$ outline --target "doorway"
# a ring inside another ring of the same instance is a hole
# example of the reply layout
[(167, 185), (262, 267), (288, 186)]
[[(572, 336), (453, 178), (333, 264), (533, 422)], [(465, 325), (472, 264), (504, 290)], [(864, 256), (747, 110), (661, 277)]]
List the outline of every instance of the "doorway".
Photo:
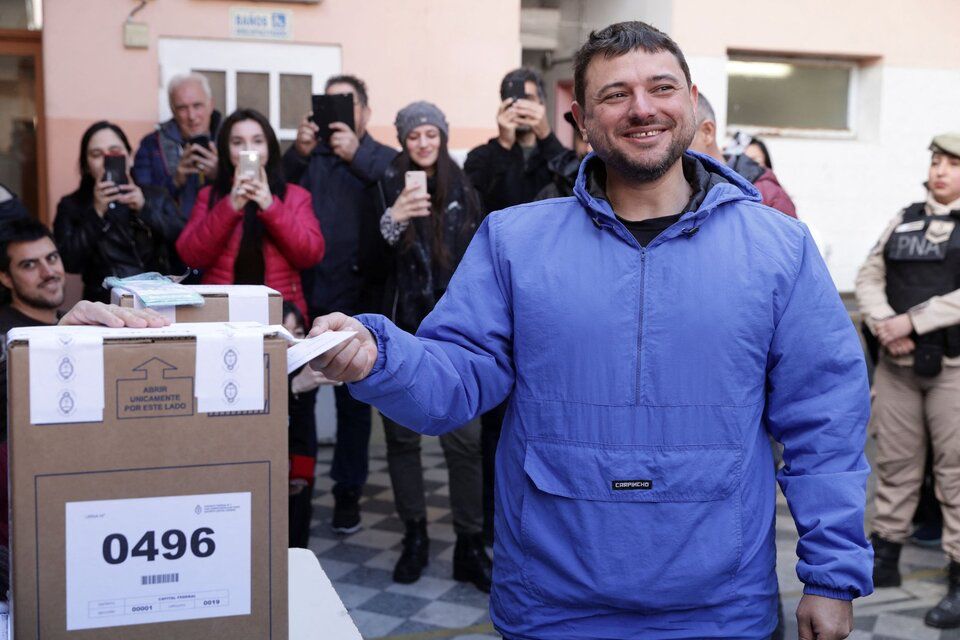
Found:
[(45, 165), (44, 115), (41, 32), (13, 29), (0, 29), (0, 185), (19, 196), (30, 214), (45, 223), (51, 222), (48, 214)]

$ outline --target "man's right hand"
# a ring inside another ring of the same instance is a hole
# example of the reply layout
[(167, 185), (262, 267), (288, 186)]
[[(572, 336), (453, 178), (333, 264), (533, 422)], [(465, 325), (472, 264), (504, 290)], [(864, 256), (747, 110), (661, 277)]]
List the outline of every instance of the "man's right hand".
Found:
[(160, 328), (170, 324), (169, 320), (152, 309), (137, 309), (120, 307), (116, 305), (82, 300), (60, 319), (59, 325), (101, 325), (114, 328), (126, 327), (141, 328)]
[(174, 177), (174, 184), (179, 188), (183, 187), (187, 180), (189, 175), (198, 174), (199, 170), (197, 165), (198, 159), (194, 153), (194, 145), (188, 144), (184, 150), (177, 165)]
[(516, 130), (517, 126), (515, 110), (512, 108), (515, 102), (513, 98), (508, 98), (501, 103), (497, 115), (497, 122), (499, 131), (498, 136), (498, 142), (504, 149), (511, 150), (516, 140)]
[(329, 380), (340, 382), (358, 382), (367, 377), (377, 360), (378, 355), (377, 342), (367, 328), (357, 320), (341, 313), (334, 313), (316, 318), (307, 337), (313, 337), (329, 331), (355, 331), (357, 335), (320, 356), (309, 363), (310, 367), (322, 373)]
[(298, 128), (296, 140), (294, 144), (297, 153), (303, 157), (309, 157), (317, 145), (317, 137), (319, 133), (319, 127), (311, 120), (312, 112), (309, 112), (302, 120)]

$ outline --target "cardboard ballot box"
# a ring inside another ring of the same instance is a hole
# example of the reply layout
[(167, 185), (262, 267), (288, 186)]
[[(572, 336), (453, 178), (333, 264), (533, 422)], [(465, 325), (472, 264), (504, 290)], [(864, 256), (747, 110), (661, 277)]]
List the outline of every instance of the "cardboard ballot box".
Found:
[(286, 342), (269, 328), (246, 323), (177, 325), (158, 329), (112, 329), (97, 327), (49, 327), (12, 330), (8, 335), (12, 614), (16, 640), (42, 639), (207, 640), (215, 638), (286, 640), (288, 632), (287, 583), (287, 417)]
[[(253, 321), (263, 324), (282, 325), (282, 295), (275, 290), (262, 285), (176, 285), (198, 293), (202, 296), (204, 304), (163, 307), (156, 310), (170, 318), (172, 322), (186, 323), (205, 322), (230, 322)], [(115, 288), (111, 292), (111, 302), (123, 307), (139, 308), (143, 306), (137, 299), (133, 292)]]

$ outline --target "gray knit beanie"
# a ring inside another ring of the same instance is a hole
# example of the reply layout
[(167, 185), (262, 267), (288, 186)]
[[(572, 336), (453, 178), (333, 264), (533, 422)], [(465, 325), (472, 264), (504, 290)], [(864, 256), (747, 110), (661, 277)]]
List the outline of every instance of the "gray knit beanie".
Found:
[(449, 138), (449, 127), (443, 112), (434, 104), (424, 101), (418, 101), (408, 105), (398, 112), (395, 122), (399, 141), (402, 147), (409, 133), (418, 126), (426, 124), (434, 125), (441, 131), (445, 138)]

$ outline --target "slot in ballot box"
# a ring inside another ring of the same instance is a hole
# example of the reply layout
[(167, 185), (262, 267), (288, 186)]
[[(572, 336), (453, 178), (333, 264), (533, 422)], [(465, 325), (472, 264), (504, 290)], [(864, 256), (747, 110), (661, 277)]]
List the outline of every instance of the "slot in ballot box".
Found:
[(12, 621), (16, 639), (181, 640), (231, 638), (286, 640), (288, 632), (287, 582), (287, 342), (276, 328), (247, 323), (178, 324), (160, 329), (110, 329), (102, 327), (52, 327), (13, 329), (8, 334)]
[[(203, 305), (180, 305), (155, 308), (155, 310), (169, 318), (171, 322), (189, 323), (204, 322), (239, 322), (250, 321), (274, 325), (282, 324), (282, 296), (277, 290), (261, 285), (172, 285), (178, 288), (199, 294), (203, 301)], [(136, 294), (136, 283), (128, 283), (129, 289), (111, 288), (111, 302), (122, 307), (135, 308), (143, 308), (143, 304)], [(150, 283), (155, 288), (157, 283)]]

